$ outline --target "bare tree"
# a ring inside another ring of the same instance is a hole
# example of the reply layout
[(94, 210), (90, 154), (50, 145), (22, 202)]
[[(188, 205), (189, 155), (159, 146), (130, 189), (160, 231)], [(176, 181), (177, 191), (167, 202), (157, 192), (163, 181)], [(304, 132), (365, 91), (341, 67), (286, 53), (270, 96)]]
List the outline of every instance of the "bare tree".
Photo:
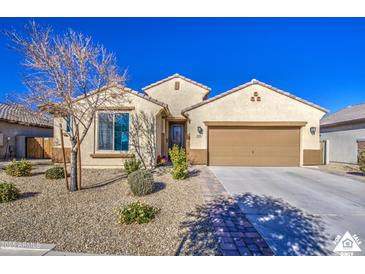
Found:
[[(125, 74), (119, 75), (115, 56), (107, 51), (102, 45), (92, 43), (91, 38), (70, 30), (61, 35), (55, 34), (51, 27), (43, 28), (33, 21), (25, 26), (24, 35), (14, 31), (8, 31), (7, 35), (13, 43), (15, 49), (21, 52), (24, 57), (24, 82), (28, 90), (21, 98), (22, 103), (32, 106), (42, 106), (41, 110), (50, 112), (59, 117), (70, 120), (68, 132), (63, 127), (63, 133), (69, 137), (71, 146), (70, 191), (77, 191), (77, 155), (78, 151), (77, 140), (78, 128), (80, 144), (84, 139), (99, 107), (105, 105), (110, 98), (110, 88), (118, 85), (123, 87), (125, 80)], [(115, 101), (115, 96), (123, 96), (123, 93), (114, 93), (111, 98)]]
[(140, 112), (133, 114), (131, 118), (130, 135), (130, 143), (131, 147), (135, 152), (145, 168), (154, 168), (156, 165), (156, 116), (152, 113), (147, 113), (141, 110)]

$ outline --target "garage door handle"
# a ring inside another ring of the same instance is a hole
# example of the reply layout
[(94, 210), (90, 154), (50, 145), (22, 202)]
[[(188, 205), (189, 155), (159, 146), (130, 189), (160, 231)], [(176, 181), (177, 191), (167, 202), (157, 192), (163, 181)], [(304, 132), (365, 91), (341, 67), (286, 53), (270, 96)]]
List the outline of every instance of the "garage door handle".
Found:
[(252, 150), (252, 154), (254, 154), (254, 150)]

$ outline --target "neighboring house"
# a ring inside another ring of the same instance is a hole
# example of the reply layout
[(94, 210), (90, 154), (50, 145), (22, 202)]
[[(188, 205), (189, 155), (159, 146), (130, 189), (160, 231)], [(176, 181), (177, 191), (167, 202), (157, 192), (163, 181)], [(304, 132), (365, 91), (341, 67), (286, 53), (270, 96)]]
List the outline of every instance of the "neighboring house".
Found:
[[(145, 95), (127, 88), (112, 88), (124, 92), (127, 99), (116, 108), (109, 111), (116, 115), (124, 115), (123, 122), (130, 123), (130, 116), (141, 110), (152, 113), (157, 118), (156, 135), (156, 145), (157, 155), (167, 155), (170, 147), (175, 144), (185, 147), (193, 164), (249, 166), (297, 166), (320, 163), (319, 121), (326, 112), (323, 108), (261, 82), (254, 80), (207, 100), (210, 88), (180, 75), (174, 75), (143, 88)], [(110, 167), (121, 166), (123, 159), (132, 157), (133, 153), (126, 138), (122, 140), (115, 140), (117, 135), (113, 133), (116, 127), (124, 128), (114, 122), (114, 125), (106, 126), (102, 116), (108, 112), (108, 106), (99, 111), (81, 147), (82, 161), (83, 166), (97, 167), (106, 166)], [(54, 139), (54, 154), (60, 154), (60, 140), (59, 132), (55, 126)], [(125, 132), (118, 136), (128, 136), (128, 128), (124, 124)], [(62, 121), (55, 118), (55, 123)], [(124, 142), (124, 146), (117, 145)], [(110, 132), (106, 133), (106, 127)]]
[(53, 137), (53, 121), (49, 117), (41, 116), (36, 113), (21, 107), (0, 103), (0, 160), (15, 158), (26, 158), (26, 137)]
[(357, 164), (358, 152), (361, 149), (365, 149), (365, 104), (358, 104), (360, 105), (349, 106), (330, 115), (324, 117), (321, 121), (321, 140), (326, 142), (326, 145), (328, 160), (332, 162), (350, 163)]

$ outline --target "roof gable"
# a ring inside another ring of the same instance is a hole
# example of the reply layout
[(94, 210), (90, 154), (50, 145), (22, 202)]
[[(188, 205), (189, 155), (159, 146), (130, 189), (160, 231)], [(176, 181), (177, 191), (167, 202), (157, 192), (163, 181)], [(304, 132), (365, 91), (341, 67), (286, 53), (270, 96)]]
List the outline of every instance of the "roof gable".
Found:
[(193, 81), (193, 80), (183, 76), (176, 73), (168, 77), (151, 84), (141, 89), (144, 91), (168, 81), (173, 79), (178, 78), (195, 85), (204, 89), (207, 90), (207, 94), (210, 92), (211, 88), (195, 81)]
[(255, 79), (253, 79), (249, 82), (244, 84), (227, 91), (208, 99), (196, 104), (182, 110), (182, 114), (196, 108), (217, 100), (231, 94), (243, 89), (252, 85), (259, 85), (269, 89), (280, 94), (308, 105), (312, 107), (316, 108), (324, 112), (328, 112), (329, 111), (315, 104), (300, 98), (290, 93), (286, 92), (267, 84), (262, 82)]

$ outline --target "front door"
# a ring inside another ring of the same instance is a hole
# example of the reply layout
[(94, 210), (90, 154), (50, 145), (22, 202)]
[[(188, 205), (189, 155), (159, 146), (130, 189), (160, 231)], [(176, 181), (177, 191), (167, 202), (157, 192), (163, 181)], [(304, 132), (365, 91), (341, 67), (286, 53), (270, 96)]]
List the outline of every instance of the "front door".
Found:
[(178, 145), (179, 147), (183, 147), (185, 146), (184, 139), (184, 125), (182, 124), (170, 124), (170, 140), (169, 145), (170, 149), (174, 144)]

